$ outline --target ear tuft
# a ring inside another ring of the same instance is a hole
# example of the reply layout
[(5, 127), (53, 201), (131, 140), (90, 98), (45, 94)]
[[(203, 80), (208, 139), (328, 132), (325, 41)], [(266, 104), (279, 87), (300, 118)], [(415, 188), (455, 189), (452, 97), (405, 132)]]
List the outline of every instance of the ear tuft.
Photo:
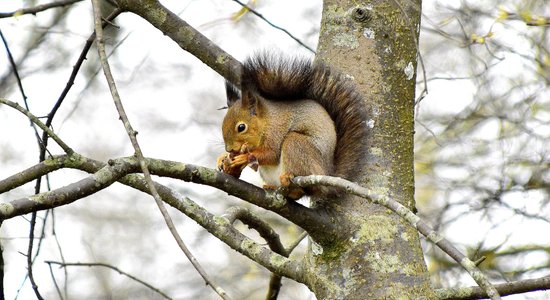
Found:
[(261, 96), (247, 89), (244, 93), (243, 91), (242, 99), (243, 107), (246, 107), (249, 111), (250, 115), (254, 115), (253, 116), (257, 115), (260, 109), (261, 103), (260, 98)]
[(226, 90), (227, 102), (227, 106), (230, 107), (241, 97), (240, 93), (236, 86), (231, 83), (228, 81), (225, 82)]

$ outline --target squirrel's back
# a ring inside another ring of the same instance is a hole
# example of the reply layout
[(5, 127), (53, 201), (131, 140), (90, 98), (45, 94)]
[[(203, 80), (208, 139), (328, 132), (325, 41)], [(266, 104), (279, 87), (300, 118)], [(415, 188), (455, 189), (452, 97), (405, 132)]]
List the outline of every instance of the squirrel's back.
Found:
[(286, 58), (273, 54), (264, 52), (251, 57), (244, 61), (241, 82), (241, 90), (250, 89), (267, 99), (274, 101), (288, 101), (300, 99), (311, 99), (322, 105), (335, 123), (337, 135), (337, 140), (334, 158), (334, 175), (356, 181), (365, 163), (365, 158), (367, 151), (367, 139), (368, 131), (367, 122), (368, 114), (362, 97), (351, 80), (321, 62), (313, 62), (308, 59), (300, 58)]

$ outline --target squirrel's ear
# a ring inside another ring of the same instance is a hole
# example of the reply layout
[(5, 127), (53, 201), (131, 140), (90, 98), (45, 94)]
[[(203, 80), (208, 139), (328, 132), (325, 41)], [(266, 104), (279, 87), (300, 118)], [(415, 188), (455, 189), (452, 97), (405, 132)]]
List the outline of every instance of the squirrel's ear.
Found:
[(240, 98), (240, 93), (236, 87), (236, 86), (231, 83), (228, 81), (225, 82), (226, 90), (227, 102), (227, 106), (230, 107)]
[(260, 96), (257, 94), (247, 89), (243, 91), (242, 98), (242, 106), (248, 108), (250, 114), (254, 116), (258, 114), (261, 110), (261, 105)]

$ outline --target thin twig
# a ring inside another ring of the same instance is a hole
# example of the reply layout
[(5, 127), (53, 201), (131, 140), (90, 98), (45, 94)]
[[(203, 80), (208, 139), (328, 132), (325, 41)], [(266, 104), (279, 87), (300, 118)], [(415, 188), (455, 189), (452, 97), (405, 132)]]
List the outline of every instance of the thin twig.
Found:
[(101, 21), (101, 14), (99, 0), (92, 0), (94, 15), (94, 21), (96, 36), (96, 41), (101, 64), (117, 110), (121, 120), (122, 121), (133, 146), (135, 150), (135, 155), (137, 158), (151, 193), (170, 231), (181, 249), (208, 285), (210, 285), (219, 296), (223, 299), (230, 299), (226, 292), (212, 280), (188, 249), (178, 233), (168, 212), (165, 207), (163, 202), (155, 187), (142, 152), (136, 137), (137, 133), (132, 127), (126, 114), (123, 106), (113, 77), (110, 68), (107, 58), (103, 37), (103, 33)]
[(38, 300), (43, 300), (43, 298), (40, 293), (38, 289), (38, 287), (34, 279), (34, 276), (32, 270), (32, 253), (34, 241), (34, 230), (36, 222), (37, 213), (33, 211), (31, 218), (31, 223), (29, 235), (29, 240), (27, 252), (26, 256), (28, 269), (27, 272), (28, 277), (31, 283), (32, 289), (33, 289), (36, 296)]
[(295, 248), (300, 244), (302, 240), (308, 236), (308, 235), (307, 231), (303, 231), (299, 237), (294, 242), (294, 243), (289, 246), (286, 250), (286, 252), (290, 255)]
[(54, 2), (35, 6), (35, 7), (26, 8), (22, 8), (11, 12), (0, 12), (0, 18), (5, 18), (24, 15), (27, 14), (31, 14), (36, 15), (36, 13), (44, 11), (50, 9), (50, 8), (61, 7), (73, 4), (77, 2), (84, 1), (82, 0), (64, 0), (62, 1)]
[[(86, 47), (73, 70), (69, 82), (56, 103), (48, 115), (45, 127), (44, 126), (41, 139), (36, 128), (36, 118), (32, 121), (27, 101), (27, 97), (24, 92), (17, 68), (6, 41), (2, 35), (2, 39), (6, 47), (11, 64), (24, 100), (26, 110), (25, 114), (31, 119), (31, 125), (35, 132), (40, 151), (39, 156), (39, 162), (45, 161), (46, 152), (51, 155), (47, 148), (49, 136), (56, 136), (49, 129), (53, 121), (55, 114), (61, 105), (64, 98), (68, 92), (84, 58), (91, 44)], [(30, 231), (32, 234), (29, 239), (28, 256), (28, 275), (34, 290), (38, 298), (41, 298), (36, 287), (32, 274), (32, 265), (37, 257), (41, 248), (41, 244), (43, 240), (44, 232), (48, 214), (47, 213), (43, 223), (42, 232), (35, 255), (29, 260), (32, 254), (34, 229), (36, 225), (36, 211), (31, 214), (30, 227)], [(52, 7), (68, 5), (78, 1), (64, 1), (56, 3), (43, 5), (28, 10), (15, 12), (18, 14), (31, 13), (48, 9)], [(68, 154), (72, 153), (72, 149), (67, 146), (60, 140), (55, 140), (65, 151)], [(35, 186), (35, 195), (40, 193), (42, 177), (38, 177)], [(113, 18), (121, 12), (117, 10), (107, 18)], [(65, 283), (65, 295), (68, 289)], [(49, 181), (47, 176), (48, 188), (49, 191)], [(60, 253), (61, 249), (58, 243)], [(105, 21), (104, 26), (108, 23)], [(57, 282), (55, 282), (56, 286), (57, 289)], [(64, 279), (66, 283), (67, 278)]]
[[(260, 235), (268, 244), (271, 250), (285, 257), (289, 256), (281, 242), (279, 236), (269, 224), (255, 215), (249, 210), (245, 208), (236, 206), (234, 207), (230, 207), (226, 212), (226, 218), (232, 223), (239, 219), (244, 224), (257, 231)], [(270, 278), (268, 291), (266, 296), (266, 300), (276, 300), (280, 291), (281, 286), (282, 276), (272, 272)]]
[[(33, 265), (34, 259), (38, 255), (43, 236), (41, 235), (39, 244), (34, 258), (32, 254), (34, 241), (34, 233), (36, 222), (37, 212), (32, 212), (31, 216), (29, 234), (29, 239), (26, 257), (27, 259), (27, 275), (31, 283), (32, 288), (38, 300), (43, 298), (40, 293), (33, 274)], [(28, 99), (23, 87), (22, 81), (19, 75), (18, 69), (8, 44), (1, 30), (0, 31), (0, 36), (5, 47), (12, 70), (13, 73), (16, 78), (21, 95), (27, 111), (29, 111)], [(36, 140), (40, 151), (47, 151), (41, 140), (36, 126), (32, 120), (29, 120), (30, 125), (34, 131)], [(35, 194), (40, 193), (41, 177), (36, 179), (35, 190)]]
[[(502, 296), (531, 292), (550, 289), (550, 276), (545, 276), (547, 277), (532, 279), (522, 280), (500, 284), (496, 284), (495, 287)], [(477, 286), (468, 287), (450, 288), (436, 290), (436, 294), (439, 299), (447, 299), (464, 300), (484, 298), (487, 297), (486, 291)]]
[[(52, 218), (51, 216), (52, 224), (52, 236), (54, 237), (58, 250), (61, 259), (64, 264), (65, 262), (65, 257), (57, 234), (55, 228), (56, 228), (55, 217), (55, 210), (51, 209)], [(68, 296), (68, 272), (66, 268), (64, 270), (64, 276), (65, 274), (64, 281), (64, 295), (66, 299), (70, 299)], [(61, 300), (62, 299), (64, 298), (60, 296)]]
[[(77, 61), (73, 67), (73, 69), (67, 82), (65, 88), (64, 88), (49, 114), (46, 123), (48, 127), (50, 126), (53, 118), (60, 107), (63, 101), (73, 85), (74, 85), (74, 81), (79, 71), (82, 64), (86, 59), (87, 54), (93, 43), (96, 37), (94, 31), (86, 41), (85, 45), (81, 52)], [(102, 22), (103, 29), (105, 27), (121, 13), (121, 9), (117, 8)]]
[(486, 277), (469, 258), (464, 255), (447, 240), (433, 229), (425, 222), (400, 203), (394, 200), (378, 194), (373, 194), (367, 189), (357, 184), (341, 178), (335, 177), (316, 175), (297, 177), (293, 179), (294, 183), (302, 187), (317, 185), (323, 185), (341, 188), (348, 193), (367, 199), (377, 204), (380, 204), (396, 213), (408, 222), (412, 226), (429, 240), (434, 243), (446, 253), (459, 263), (486, 292), (489, 297), (493, 300), (501, 299), (499, 293)]
[[(46, 262), (47, 263), (49, 268), (50, 274), (51, 277), (57, 292), (60, 299), (62, 300), (64, 299), (60, 289), (55, 278), (52, 267), (50, 263)], [(67, 272), (66, 269), (65, 267), (65, 272)]]
[(35, 116), (27, 110), (19, 105), (18, 103), (13, 102), (6, 99), (0, 98), (0, 104), (4, 104), (9, 106), (15, 109), (24, 114), (35, 124), (41, 129), (45, 132), (63, 149), (65, 153), (70, 154), (75, 152), (49, 128), (43, 123)]
[(285, 29), (274, 24), (268, 20), (261, 14), (252, 8), (238, 0), (232, 0), (248, 10), (271, 26), (281, 31), (282, 31), (302, 46), (308, 50), (315, 54), (317, 52), (305, 44)]
[[(38, 49), (47, 39), (48, 34), (51, 33), (52, 29), (65, 19), (68, 9), (61, 9), (54, 12), (54, 15), (49, 24), (45, 26), (41, 26), (42, 30), (35, 31), (23, 44), (26, 44), (25, 48), (20, 51), (18, 60), (16, 61), (16, 65), (19, 66), (23, 65), (32, 55), (31, 54), (34, 50)], [(5, 73), (0, 79), (0, 91), (3, 91), (5, 95), (10, 90), (12, 86), (8, 79), (10, 77), (14, 74), (10, 71)]]
[(166, 299), (173, 299), (161, 291), (161, 290), (142, 280), (128, 273), (123, 271), (116, 267), (105, 263), (71, 263), (51, 261), (44, 261), (50, 266), (53, 264), (58, 265), (65, 268), (68, 266), (80, 266), (93, 267), (97, 266), (111, 269), (145, 286), (153, 291), (157, 293)]
[[(17, 84), (20, 91), (23, 102), (27, 111), (30, 111), (29, 106), (27, 100), (27, 96), (23, 87), (21, 78), (18, 71), (17, 65), (12, 54), (9, 46), (0, 28), (0, 37), (3, 43), (6, 50), (12, 71), (16, 79)], [(29, 121), (30, 125), (33, 129), (36, 137), (39, 144), (39, 148), (45, 148), (40, 139), (38, 131), (32, 121)]]

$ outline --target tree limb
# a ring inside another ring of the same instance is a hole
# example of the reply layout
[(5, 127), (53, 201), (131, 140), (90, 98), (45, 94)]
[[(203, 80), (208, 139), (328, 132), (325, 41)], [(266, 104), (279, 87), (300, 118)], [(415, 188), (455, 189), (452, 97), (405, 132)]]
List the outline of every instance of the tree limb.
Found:
[[(123, 160), (118, 160), (110, 165), (100, 169), (96, 173), (91, 176), (57, 189), (31, 196), (14, 200), (8, 203), (0, 203), (0, 219), (4, 220), (15, 216), (68, 204), (97, 192), (109, 186), (125, 175), (132, 171), (132, 165), (127, 163)], [(43, 162), (45, 165), (51, 163), (51, 158)], [(79, 156), (73, 155), (68, 160), (77, 159)], [(43, 170), (47, 168), (37, 168)]]
[[(279, 236), (269, 224), (256, 216), (249, 210), (243, 207), (231, 207), (226, 212), (226, 218), (233, 224), (235, 220), (239, 220), (244, 224), (257, 231), (263, 239), (267, 242), (270, 249), (279, 254), (288, 257), (288, 254), (285, 248), (281, 242)], [(282, 277), (275, 273), (271, 273), (268, 291), (266, 296), (266, 300), (273, 300), (277, 299), (281, 286)]]
[[(550, 276), (540, 278), (523, 280), (500, 284), (496, 284), (495, 287), (502, 296), (538, 291), (550, 289)], [(439, 299), (448, 299), (461, 300), (487, 298), (487, 293), (483, 289), (477, 286), (471, 287), (464, 287), (441, 289), (436, 290), (436, 294)]]
[[(139, 172), (139, 162), (133, 157), (111, 160), (108, 165), (94, 160), (85, 158), (75, 153), (69, 156), (65, 155), (52, 158), (41, 163), (44, 167), (35, 166), (20, 173), (22, 178), (32, 180), (29, 170), (44, 172), (49, 169), (48, 164), (59, 164), (69, 168), (79, 169), (94, 174), (70, 185), (45, 193), (0, 204), (0, 220), (6, 219), (32, 211), (65, 205), (105, 188), (117, 180), (124, 184), (135, 188), (146, 193), (151, 193), (143, 177), (136, 175), (125, 175), (134, 172)], [(165, 186), (155, 183), (155, 186), (163, 200), (195, 221), (213, 235), (234, 249), (265, 267), (271, 271), (302, 283), (306, 280), (300, 263), (278, 254), (258, 244), (235, 229), (226, 218), (215, 216), (194, 202)], [(180, 177), (196, 182), (198, 181), (211, 183), (217, 181), (222, 183), (227, 180), (226, 185), (230, 186), (232, 180), (240, 182), (241, 189), (248, 184), (228, 175), (212, 170), (179, 163), (147, 159), (152, 173), (156, 174), (157, 168), (171, 169), (173, 173), (180, 169)], [(276, 197), (274, 192), (268, 197), (262, 189), (255, 187), (263, 192), (264, 202)], [(0, 192), (5, 192), (2, 187), (6, 187), (3, 179), (0, 183)]]
[[(294, 201), (288, 201), (280, 194), (274, 191), (268, 191), (218, 171), (203, 167), (170, 161), (146, 158), (148, 166), (152, 174), (211, 186), (255, 205), (274, 212), (305, 229), (314, 237), (321, 239), (325, 236), (330, 236), (337, 233), (339, 225), (331, 221), (331, 217), (327, 212), (308, 208)], [(0, 181), (0, 193), (15, 188), (17, 184), (23, 184), (34, 179), (33, 173), (52, 171), (63, 167), (78, 169), (93, 174), (106, 165), (103, 163), (89, 159), (75, 153), (68, 156), (59, 156), (43, 161), (44, 166), (37, 165), (5, 179)], [(74, 198), (69, 202), (49, 202), (49, 206), (42, 204), (37, 207), (35, 201), (28, 198), (14, 200), (17, 205), (18, 209), (14, 210), (5, 208), (9, 203), (0, 204), (0, 219), (5, 219), (24, 214), (36, 210), (45, 209), (67, 204), (75, 200)], [(139, 165), (134, 157), (109, 160), (111, 165), (124, 164), (127, 169), (125, 174), (140, 172)]]

